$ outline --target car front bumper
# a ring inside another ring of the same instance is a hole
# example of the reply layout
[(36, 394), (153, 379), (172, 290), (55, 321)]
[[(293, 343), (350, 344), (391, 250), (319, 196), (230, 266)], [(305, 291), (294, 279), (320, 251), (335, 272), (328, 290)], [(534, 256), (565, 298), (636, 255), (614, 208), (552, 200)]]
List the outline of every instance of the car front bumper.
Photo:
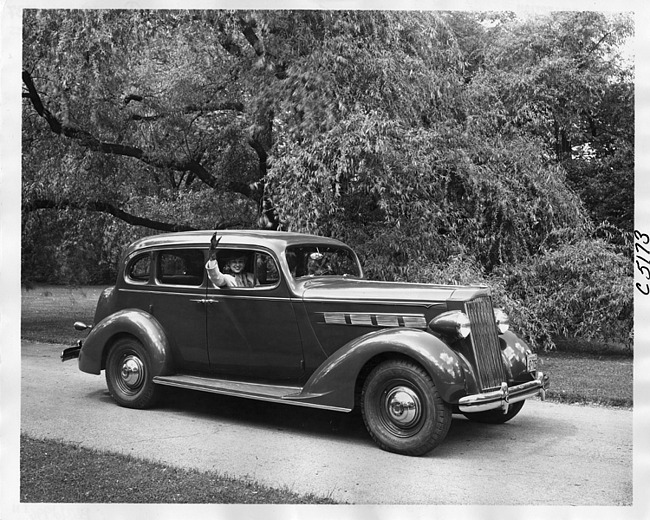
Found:
[(525, 383), (509, 387), (505, 381), (498, 390), (463, 397), (459, 400), (458, 407), (461, 412), (479, 412), (501, 408), (506, 414), (509, 405), (538, 395), (544, 400), (549, 377), (541, 372), (538, 372), (536, 379)]

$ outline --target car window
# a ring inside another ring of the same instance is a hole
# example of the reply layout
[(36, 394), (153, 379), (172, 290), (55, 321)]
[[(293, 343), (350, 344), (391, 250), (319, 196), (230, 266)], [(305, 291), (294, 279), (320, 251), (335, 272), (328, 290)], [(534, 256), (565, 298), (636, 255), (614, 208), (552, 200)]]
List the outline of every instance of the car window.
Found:
[(160, 283), (172, 285), (180, 285), (199, 286), (203, 283), (204, 275), (204, 258), (203, 251), (198, 249), (180, 249), (176, 250), (166, 250), (158, 253), (157, 270), (157, 279)]
[(275, 261), (269, 254), (263, 253), (256, 253), (256, 278), (260, 285), (275, 285), (280, 281), (279, 270)]
[(279, 283), (280, 278), (279, 271), (277, 264), (271, 255), (264, 252), (241, 249), (224, 249), (220, 248), (217, 253), (217, 259), (220, 271), (225, 274), (230, 275), (235, 275), (231, 267), (231, 262), (237, 258), (243, 263), (243, 267), (240, 272), (244, 274), (244, 278), (249, 278), (254, 281), (250, 287), (244, 286), (236, 288), (247, 288), (265, 286), (273, 286)]
[(151, 253), (144, 253), (134, 257), (129, 263), (126, 270), (127, 277), (130, 281), (138, 283), (144, 283), (148, 282), (151, 270)]
[(345, 276), (360, 277), (361, 273), (355, 256), (349, 249), (336, 246), (298, 246), (287, 248), (286, 254), (287, 262), (291, 271), (292, 275), (296, 278), (307, 276)]

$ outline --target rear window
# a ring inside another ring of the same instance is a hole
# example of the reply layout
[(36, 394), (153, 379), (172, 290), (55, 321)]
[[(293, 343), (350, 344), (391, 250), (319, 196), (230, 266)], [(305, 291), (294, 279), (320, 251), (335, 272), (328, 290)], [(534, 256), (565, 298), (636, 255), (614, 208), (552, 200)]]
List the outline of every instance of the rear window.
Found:
[(126, 270), (126, 275), (128, 280), (135, 283), (147, 283), (149, 280), (151, 272), (151, 253), (143, 253), (133, 258), (128, 264)]

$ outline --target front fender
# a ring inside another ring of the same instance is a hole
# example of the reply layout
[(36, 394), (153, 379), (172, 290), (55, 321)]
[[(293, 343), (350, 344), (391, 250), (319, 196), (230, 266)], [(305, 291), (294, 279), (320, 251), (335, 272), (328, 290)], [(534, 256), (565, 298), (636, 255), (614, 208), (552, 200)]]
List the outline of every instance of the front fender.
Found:
[(465, 362), (441, 340), (427, 332), (413, 329), (392, 329), (374, 332), (356, 339), (339, 349), (318, 368), (306, 383), (299, 398), (326, 406), (347, 409), (352, 409), (354, 405), (355, 389), (357, 377), (366, 363), (374, 357), (386, 354), (397, 354), (409, 357), (424, 367), (432, 378), (443, 400), (447, 402), (457, 402), (459, 398), (466, 394), (465, 385)]
[(527, 355), (532, 353), (532, 350), (525, 341), (511, 331), (507, 331), (499, 336), (502, 356), (509, 381), (517, 381), (528, 380), (534, 378), (535, 374), (530, 374), (527, 370)]
[(171, 374), (171, 351), (167, 338), (161, 325), (151, 314), (139, 309), (124, 309), (108, 316), (94, 326), (84, 342), (79, 355), (79, 369), (84, 372), (95, 374), (99, 374), (104, 367), (105, 351), (115, 337), (124, 334), (133, 336), (141, 342), (150, 356), (151, 370), (154, 376)]

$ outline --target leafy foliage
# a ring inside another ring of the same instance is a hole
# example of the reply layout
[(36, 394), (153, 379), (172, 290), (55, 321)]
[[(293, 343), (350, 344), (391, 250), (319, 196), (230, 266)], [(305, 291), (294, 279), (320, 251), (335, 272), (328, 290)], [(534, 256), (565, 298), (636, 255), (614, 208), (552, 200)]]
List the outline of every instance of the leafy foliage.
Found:
[[(376, 278), (417, 281), (488, 282), (513, 292), (509, 303), (520, 326), (548, 347), (556, 334), (588, 334), (572, 325), (578, 311), (587, 313), (584, 322), (595, 326), (598, 316), (593, 309), (609, 294), (618, 294), (617, 304), (628, 305), (621, 291), (632, 275), (623, 267), (625, 250), (611, 249), (606, 242), (623, 245), (632, 229), (634, 152), (633, 113), (633, 68), (623, 60), (618, 48), (634, 31), (630, 15), (564, 11), (522, 20), (511, 13), (379, 11), (262, 11), (26, 10), (24, 15), (23, 208), (23, 273), (26, 278), (51, 281), (109, 281), (119, 250), (137, 235), (168, 229), (253, 227), (271, 200), (286, 228), (336, 236), (353, 245), (363, 256), (367, 274)], [(625, 317), (617, 326), (600, 324), (593, 338), (626, 337), (630, 321)], [(572, 310), (544, 305), (541, 288), (547, 282), (559, 299), (574, 302)], [(575, 270), (572, 284), (559, 284), (551, 260)], [(596, 253), (593, 276), (578, 259), (580, 247)], [(36, 257), (45, 250), (52, 263), (45, 269)]]
[(554, 338), (577, 338), (599, 342), (624, 343), (631, 347), (633, 322), (633, 295), (629, 288), (632, 277), (632, 264), (611, 245), (602, 240), (584, 240), (568, 243), (526, 262), (504, 268), (502, 275), (501, 297), (516, 323), (537, 346), (544, 348), (554, 347)]
[[(608, 221), (628, 233), (632, 231), (634, 144), (634, 69), (621, 53), (621, 45), (634, 33), (630, 14), (609, 15), (593, 12), (559, 12), (523, 21), (508, 16), (485, 31), (476, 31), (483, 36), (478, 45), (471, 37), (467, 43), (476, 64), (467, 80), (475, 86), (468, 91), (476, 122), (490, 134), (538, 136), (549, 157), (553, 157), (567, 172), (567, 183), (581, 198), (591, 216), (597, 223)], [(616, 198), (611, 198), (613, 186), (618, 186)]]
[(31, 212), (23, 217), (23, 236), (30, 240), (23, 240), (21, 263), (22, 273), (29, 273), (28, 281), (35, 281), (76, 285), (85, 284), (98, 284), (115, 279), (120, 258), (122, 244), (145, 234), (135, 232), (127, 225), (100, 214), (88, 214), (84, 211), (68, 209), (56, 212)]

